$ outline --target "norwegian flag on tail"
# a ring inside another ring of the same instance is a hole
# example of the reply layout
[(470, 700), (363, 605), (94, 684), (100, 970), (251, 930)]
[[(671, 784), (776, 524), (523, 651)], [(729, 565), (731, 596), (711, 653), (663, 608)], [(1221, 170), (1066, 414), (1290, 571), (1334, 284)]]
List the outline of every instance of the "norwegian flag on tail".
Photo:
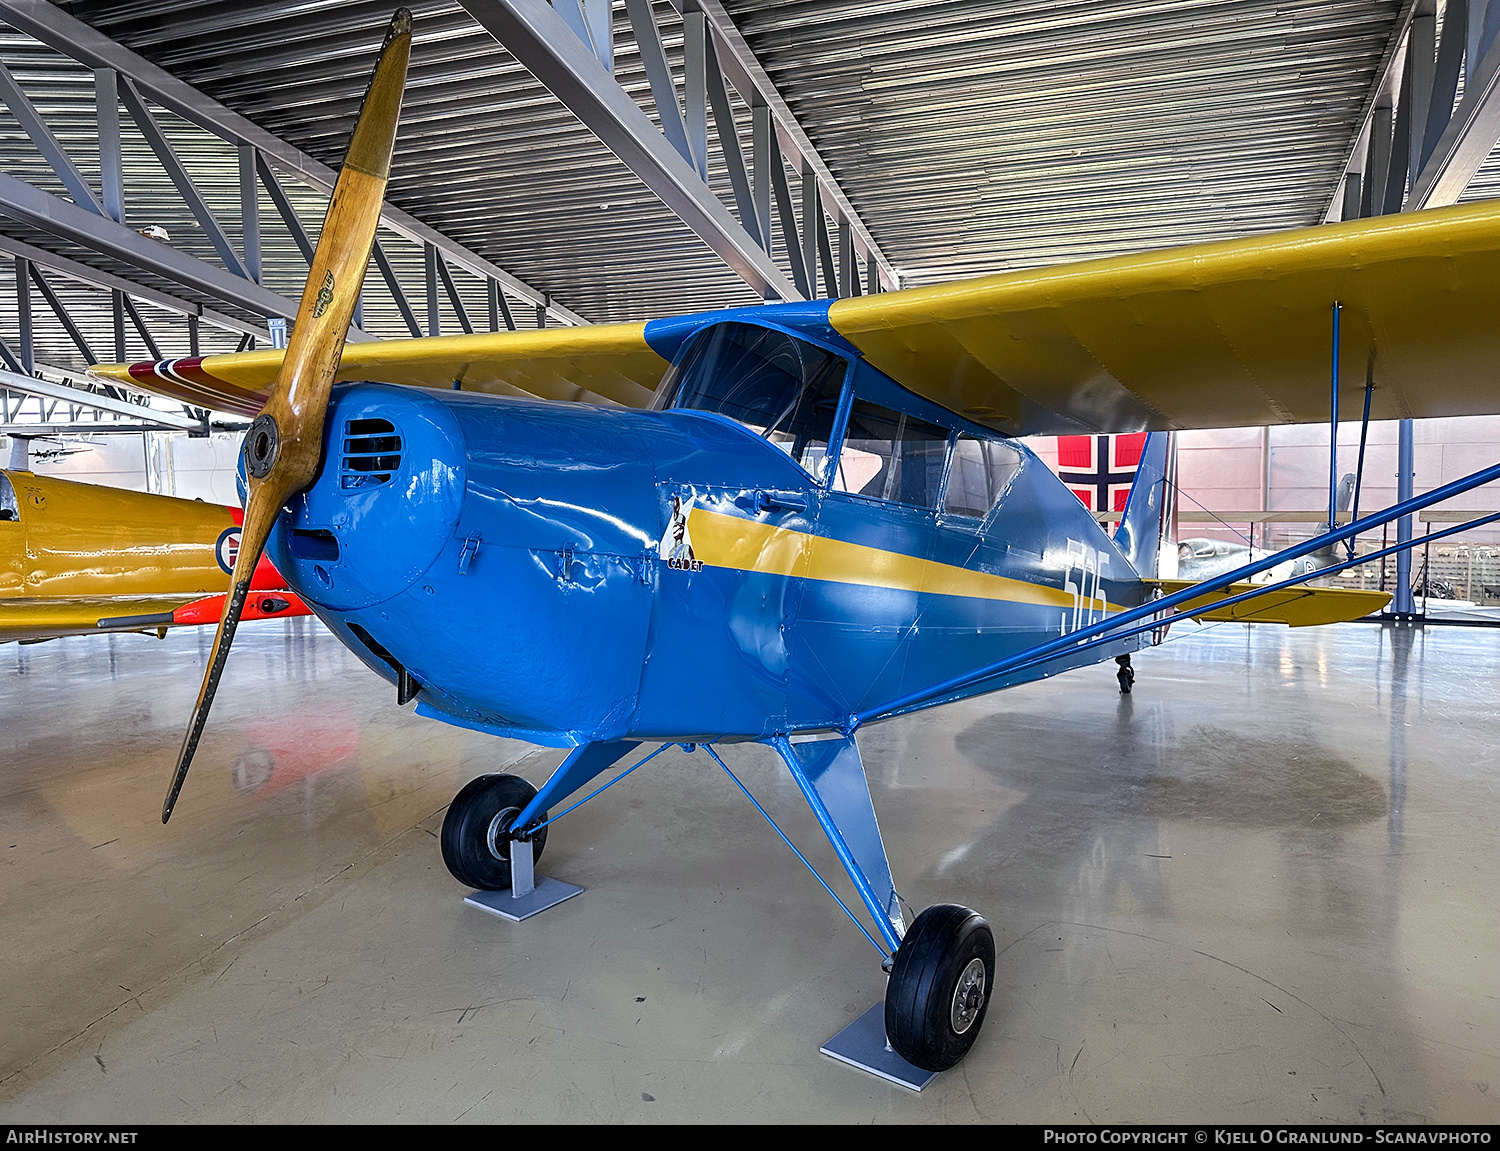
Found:
[(1057, 437), (1058, 449), (1058, 476), (1090, 511), (1123, 511), (1144, 449), (1146, 432), (1114, 435), (1077, 435)]

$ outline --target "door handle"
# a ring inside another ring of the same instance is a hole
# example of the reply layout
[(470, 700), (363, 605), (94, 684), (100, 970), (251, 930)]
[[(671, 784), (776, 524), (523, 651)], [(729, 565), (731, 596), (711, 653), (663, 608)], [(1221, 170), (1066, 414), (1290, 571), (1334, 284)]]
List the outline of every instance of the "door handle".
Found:
[(808, 504), (807, 498), (803, 495), (792, 493), (756, 491), (755, 504), (757, 512), (784, 511), (806, 512)]

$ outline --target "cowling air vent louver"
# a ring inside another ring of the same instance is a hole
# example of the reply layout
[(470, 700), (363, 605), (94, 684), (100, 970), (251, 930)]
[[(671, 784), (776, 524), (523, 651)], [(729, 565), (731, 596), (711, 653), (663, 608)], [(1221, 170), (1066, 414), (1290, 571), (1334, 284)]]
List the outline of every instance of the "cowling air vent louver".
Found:
[(362, 418), (345, 421), (341, 467), (341, 487), (347, 491), (387, 483), (401, 465), (402, 441), (394, 425), (384, 418)]

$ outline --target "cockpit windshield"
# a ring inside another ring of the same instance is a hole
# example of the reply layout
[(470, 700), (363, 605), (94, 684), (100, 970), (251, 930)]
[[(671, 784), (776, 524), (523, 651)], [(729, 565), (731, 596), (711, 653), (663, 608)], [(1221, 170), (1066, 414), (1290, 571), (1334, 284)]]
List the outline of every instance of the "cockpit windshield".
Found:
[(664, 391), (666, 407), (714, 412), (731, 418), (780, 447), (816, 477), (823, 479), (826, 451), (848, 362), (835, 354), (776, 329), (741, 323), (723, 323), (710, 328), (697, 339)]

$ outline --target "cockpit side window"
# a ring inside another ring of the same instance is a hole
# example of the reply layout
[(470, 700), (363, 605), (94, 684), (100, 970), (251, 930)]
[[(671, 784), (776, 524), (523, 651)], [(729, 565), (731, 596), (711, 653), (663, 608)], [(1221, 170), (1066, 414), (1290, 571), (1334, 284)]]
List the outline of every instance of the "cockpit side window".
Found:
[(848, 362), (840, 356), (777, 329), (739, 323), (722, 323), (701, 334), (675, 372), (675, 378), (665, 391), (669, 398), (664, 407), (713, 412), (730, 417), (782, 449), (818, 479), (825, 479), (826, 455)]
[(1004, 492), (1020, 467), (1021, 455), (1016, 449), (1006, 444), (961, 434), (956, 441), (950, 475), (944, 501), (947, 514), (979, 518), (985, 517), (994, 503)]
[(13, 522), (19, 520), (19, 507), (17, 499), (12, 483), (4, 473), (0, 473), (0, 522)]
[(852, 407), (832, 489), (919, 507), (935, 508), (941, 484), (949, 436), (949, 429), (865, 400), (856, 400)]

